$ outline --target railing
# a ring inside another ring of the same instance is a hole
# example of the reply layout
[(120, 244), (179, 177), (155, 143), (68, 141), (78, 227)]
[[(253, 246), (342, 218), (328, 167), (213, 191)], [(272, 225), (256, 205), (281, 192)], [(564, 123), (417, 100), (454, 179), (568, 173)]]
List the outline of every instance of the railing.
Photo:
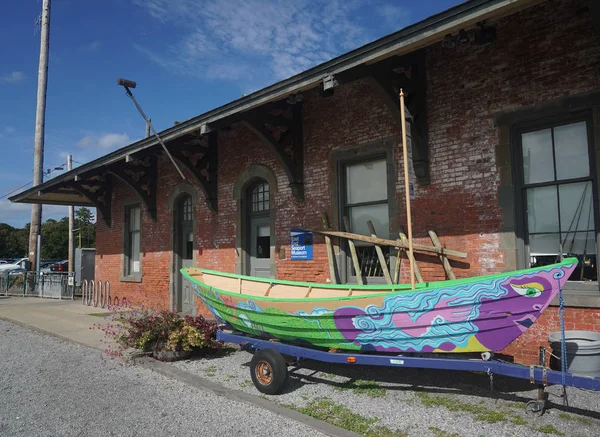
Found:
[(74, 285), (72, 273), (46, 273), (46, 274), (34, 272), (10, 272), (0, 274), (0, 294), (7, 296), (20, 296), (24, 297), (28, 296), (61, 299), (74, 299)]
[(110, 282), (107, 280), (103, 282), (99, 279), (96, 283), (93, 281), (84, 280), (81, 287), (82, 293), (82, 304), (84, 305), (105, 308), (111, 304), (110, 289)]

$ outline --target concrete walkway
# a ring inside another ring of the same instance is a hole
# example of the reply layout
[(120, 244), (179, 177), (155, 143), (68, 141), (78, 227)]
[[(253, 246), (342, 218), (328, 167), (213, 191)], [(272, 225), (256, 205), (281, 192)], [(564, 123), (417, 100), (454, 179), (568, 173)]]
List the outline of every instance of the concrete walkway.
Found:
[[(0, 318), (22, 326), (89, 347), (100, 350), (106, 349), (103, 331), (90, 328), (107, 322), (103, 317), (93, 316), (89, 314), (109, 313), (108, 310), (91, 306), (83, 306), (80, 300), (62, 300), (0, 296)], [(357, 434), (343, 429), (283, 407), (274, 402), (236, 390), (230, 389), (193, 374), (184, 371), (169, 364), (149, 359), (134, 360), (138, 365), (193, 387), (210, 392), (222, 397), (241, 402), (270, 411), (284, 417), (306, 425), (328, 436), (335, 437), (361, 437)], [(2, 424), (0, 420), (0, 431)]]
[(91, 306), (85, 306), (81, 304), (81, 300), (64, 300), (46, 299), (31, 297), (12, 297), (0, 297), (0, 318), (23, 326), (50, 334), (82, 345), (101, 350), (106, 349), (106, 344), (102, 342), (104, 335), (102, 331), (97, 329), (89, 329), (94, 326), (102, 324), (106, 321), (101, 317), (93, 316), (89, 314), (109, 313), (108, 310)]

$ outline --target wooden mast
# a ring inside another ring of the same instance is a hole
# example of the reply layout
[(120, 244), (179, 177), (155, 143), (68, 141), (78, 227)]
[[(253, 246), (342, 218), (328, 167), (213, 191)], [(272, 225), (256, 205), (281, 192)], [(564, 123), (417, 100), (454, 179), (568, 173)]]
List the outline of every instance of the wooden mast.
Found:
[(414, 268), (414, 262), (412, 228), (411, 210), (410, 203), (410, 193), (408, 165), (408, 157), (406, 133), (405, 106), (404, 101), (404, 94), (401, 88), (399, 94), (400, 104), (402, 135), (404, 176), (407, 219), (409, 253), (410, 273), (411, 289), (415, 289)]

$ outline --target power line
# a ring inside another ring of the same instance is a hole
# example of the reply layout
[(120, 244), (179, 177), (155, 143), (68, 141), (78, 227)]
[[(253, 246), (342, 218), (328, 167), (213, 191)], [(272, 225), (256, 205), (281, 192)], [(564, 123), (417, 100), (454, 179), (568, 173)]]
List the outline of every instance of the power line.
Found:
[[(0, 201), (1, 200), (22, 189), (33, 183), (33, 181), (31, 181), (7, 193), (0, 197)], [(59, 170), (57, 168), (53, 169), (49, 169), (48, 172), (44, 173), (43, 176), (46, 177), (50, 176), (51, 172), (52, 173)], [(66, 163), (63, 164), (56, 167), (63, 167), (68, 164)]]
[(31, 181), (23, 185), (22, 186), (15, 189), (14, 190), (7, 193), (1, 197), (0, 196), (0, 200), (1, 200), (7, 197), (13, 193), (21, 189), (26, 187), (31, 184), (32, 184), (33, 181)]

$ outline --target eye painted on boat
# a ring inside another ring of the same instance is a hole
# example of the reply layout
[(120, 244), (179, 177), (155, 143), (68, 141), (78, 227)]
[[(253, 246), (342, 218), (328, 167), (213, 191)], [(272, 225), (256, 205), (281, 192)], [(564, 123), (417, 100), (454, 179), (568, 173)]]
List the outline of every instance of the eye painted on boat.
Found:
[(511, 284), (512, 289), (520, 295), (528, 297), (537, 297), (541, 295), (544, 289), (541, 284), (537, 283), (526, 283), (528, 284), (516, 285)]

